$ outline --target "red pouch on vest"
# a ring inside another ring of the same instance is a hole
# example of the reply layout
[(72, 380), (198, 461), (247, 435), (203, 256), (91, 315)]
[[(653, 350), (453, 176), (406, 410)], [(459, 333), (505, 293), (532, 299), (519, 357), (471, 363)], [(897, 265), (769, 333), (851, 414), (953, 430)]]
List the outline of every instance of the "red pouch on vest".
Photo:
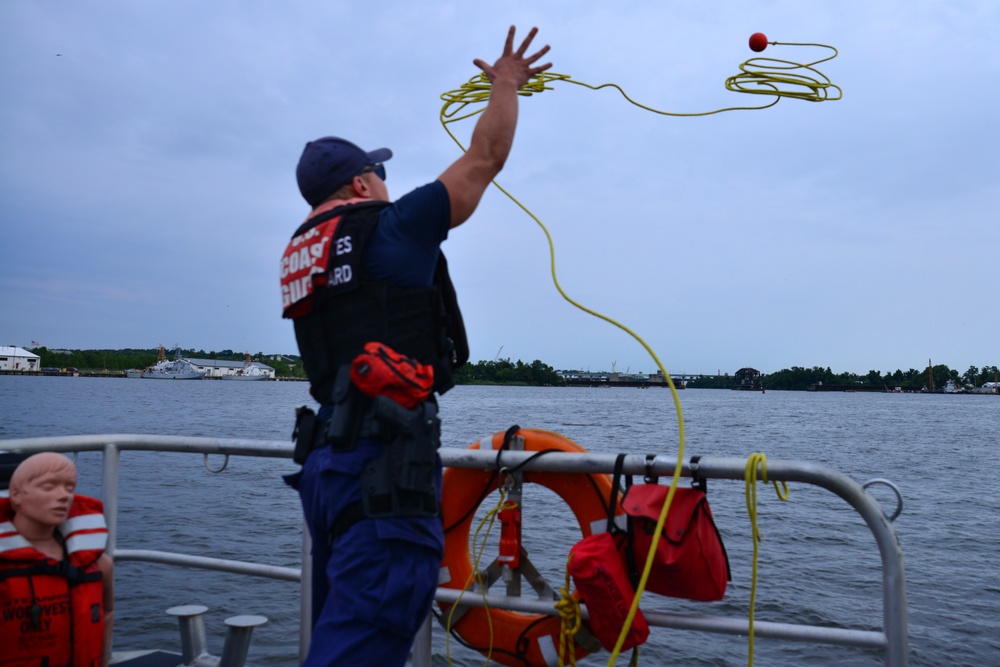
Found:
[[(607, 532), (601, 532), (584, 538), (572, 547), (568, 568), (577, 589), (587, 606), (589, 613), (591, 631), (605, 649), (612, 652), (627, 617), (635, 596), (621, 553), (612, 535)], [(649, 635), (649, 625), (638, 608), (622, 647), (626, 650), (644, 643)]]
[(369, 342), (364, 347), (364, 351), (351, 362), (351, 380), (360, 391), (370, 397), (385, 396), (391, 398), (407, 409), (412, 409), (430, 396), (434, 381), (432, 366), (421, 364), (416, 360), (396, 352), (387, 346), (376, 342)]
[[(723, 598), (729, 578), (728, 557), (712, 516), (704, 490), (697, 488), (677, 487), (660, 539), (656, 541), (656, 554), (645, 590), (663, 595), (700, 601), (715, 601)], [(622, 503), (624, 510), (634, 520), (630, 536), (634, 551), (634, 566), (641, 574), (653, 541), (653, 533), (670, 487), (656, 484), (633, 485), (627, 491)]]

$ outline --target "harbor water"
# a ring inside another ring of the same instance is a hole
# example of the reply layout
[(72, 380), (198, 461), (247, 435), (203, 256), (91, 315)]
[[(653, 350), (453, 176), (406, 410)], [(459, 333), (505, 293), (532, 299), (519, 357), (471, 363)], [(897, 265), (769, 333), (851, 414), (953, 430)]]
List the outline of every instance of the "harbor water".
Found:
[[(905, 505), (895, 525), (905, 556), (912, 665), (1000, 665), (1000, 456), (1000, 401), (992, 396), (684, 390), (681, 394), (687, 438), (686, 455), (745, 457), (754, 452), (829, 466), (860, 482), (885, 477), (901, 487)], [(122, 548), (156, 549), (298, 567), (301, 546), (301, 520), (297, 497), (280, 478), (297, 468), (290, 460), (234, 458), (220, 474), (209, 472), (201, 455), (123, 452), (118, 546)], [(117, 379), (0, 376), (0, 438), (102, 433), (131, 433), (288, 440), (295, 406), (311, 403), (305, 383), (158, 382)], [(761, 536), (756, 619), (866, 629), (881, 628), (880, 562), (874, 540), (860, 518), (842, 500), (821, 489), (793, 483), (787, 503), (779, 500), (770, 486), (758, 488)], [(514, 424), (556, 430), (594, 452), (675, 455), (678, 423), (667, 389), (457, 387), (441, 399), (444, 447), (462, 447)], [(225, 618), (238, 614), (263, 614), (271, 620), (255, 631), (249, 658), (251, 665), (293, 665), (298, 651), (298, 584), (122, 561), (116, 571), (115, 650), (161, 647), (180, 651), (176, 621), (163, 611), (180, 604), (206, 604), (209, 650), (221, 653)], [(709, 499), (731, 561), (733, 579), (723, 601), (705, 604), (645, 595), (643, 609), (746, 617), (749, 603), (752, 545), (742, 482), (710, 481)], [(567, 550), (580, 536), (569, 509), (547, 490), (529, 486), (525, 493), (524, 546), (554, 589), (561, 586)], [(648, 643), (640, 648), (640, 664), (746, 665), (747, 638), (654, 628)], [(756, 665), (868, 665), (882, 662), (877, 651), (757, 639)], [(482, 665), (485, 659), (434, 629), (434, 664)], [(80, 493), (100, 496), (100, 454), (80, 454)], [(870, 490), (891, 514), (897, 501), (891, 491), (877, 485)], [(583, 660), (582, 665), (605, 665), (608, 655), (602, 651)]]

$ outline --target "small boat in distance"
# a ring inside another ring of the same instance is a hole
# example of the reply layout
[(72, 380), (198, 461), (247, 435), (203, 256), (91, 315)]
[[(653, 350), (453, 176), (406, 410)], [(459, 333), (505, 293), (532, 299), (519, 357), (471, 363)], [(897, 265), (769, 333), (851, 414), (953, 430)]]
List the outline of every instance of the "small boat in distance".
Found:
[(197, 380), (204, 379), (206, 373), (195, 369), (189, 362), (181, 358), (180, 347), (176, 348), (173, 360), (167, 360), (165, 356), (165, 348), (160, 345), (157, 363), (143, 371), (141, 377), (145, 379), (178, 379)]
[(967, 393), (966, 389), (960, 383), (956, 383), (953, 379), (949, 379), (943, 389), (943, 393), (952, 394), (956, 394)]
[(244, 367), (233, 374), (222, 375), (219, 379), (233, 381), (264, 381), (270, 378), (269, 374), (253, 363), (250, 354), (246, 353)]
[(731, 389), (735, 390), (752, 391), (763, 391), (761, 376), (760, 372), (753, 368), (746, 367), (738, 370), (735, 375)]

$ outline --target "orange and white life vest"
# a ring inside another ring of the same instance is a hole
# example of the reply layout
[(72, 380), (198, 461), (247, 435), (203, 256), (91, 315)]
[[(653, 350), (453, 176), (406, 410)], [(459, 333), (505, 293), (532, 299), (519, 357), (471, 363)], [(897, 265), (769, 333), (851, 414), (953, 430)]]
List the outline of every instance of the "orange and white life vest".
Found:
[(20, 534), (12, 521), (14, 514), (8, 498), (0, 498), (0, 644), (3, 654), (0, 664), (11, 667), (47, 665), (51, 667), (101, 667), (104, 619), (102, 574), (96, 562), (106, 548), (108, 534), (101, 500), (76, 494), (66, 520), (57, 530), (66, 550), (66, 558), (58, 562), (37, 550)]

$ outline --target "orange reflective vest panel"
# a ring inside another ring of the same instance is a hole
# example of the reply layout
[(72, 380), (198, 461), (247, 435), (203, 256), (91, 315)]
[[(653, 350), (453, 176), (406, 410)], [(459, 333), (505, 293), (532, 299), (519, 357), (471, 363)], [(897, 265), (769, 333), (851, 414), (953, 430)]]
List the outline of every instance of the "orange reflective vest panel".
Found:
[[(350, 283), (354, 277), (354, 262), (352, 241), (349, 236), (334, 240), (334, 235), (343, 216), (330, 213), (347, 205), (372, 202), (356, 198), (347, 200), (330, 200), (311, 212), (306, 221), (287, 246), (280, 263), (280, 277), (283, 318), (294, 318), (308, 314), (312, 308), (311, 298), (314, 287)], [(345, 256), (351, 260), (342, 262), (337, 259)], [(331, 247), (334, 255), (331, 262)]]
[(11, 667), (49, 665), (49, 667), (100, 667), (103, 644), (103, 581), (97, 562), (107, 543), (107, 531), (101, 500), (78, 495), (74, 499), (67, 519), (58, 529), (68, 556), (62, 561), (56, 561), (36, 550), (17, 530), (12, 521), (13, 512), (8, 498), (0, 498), (0, 666)]

